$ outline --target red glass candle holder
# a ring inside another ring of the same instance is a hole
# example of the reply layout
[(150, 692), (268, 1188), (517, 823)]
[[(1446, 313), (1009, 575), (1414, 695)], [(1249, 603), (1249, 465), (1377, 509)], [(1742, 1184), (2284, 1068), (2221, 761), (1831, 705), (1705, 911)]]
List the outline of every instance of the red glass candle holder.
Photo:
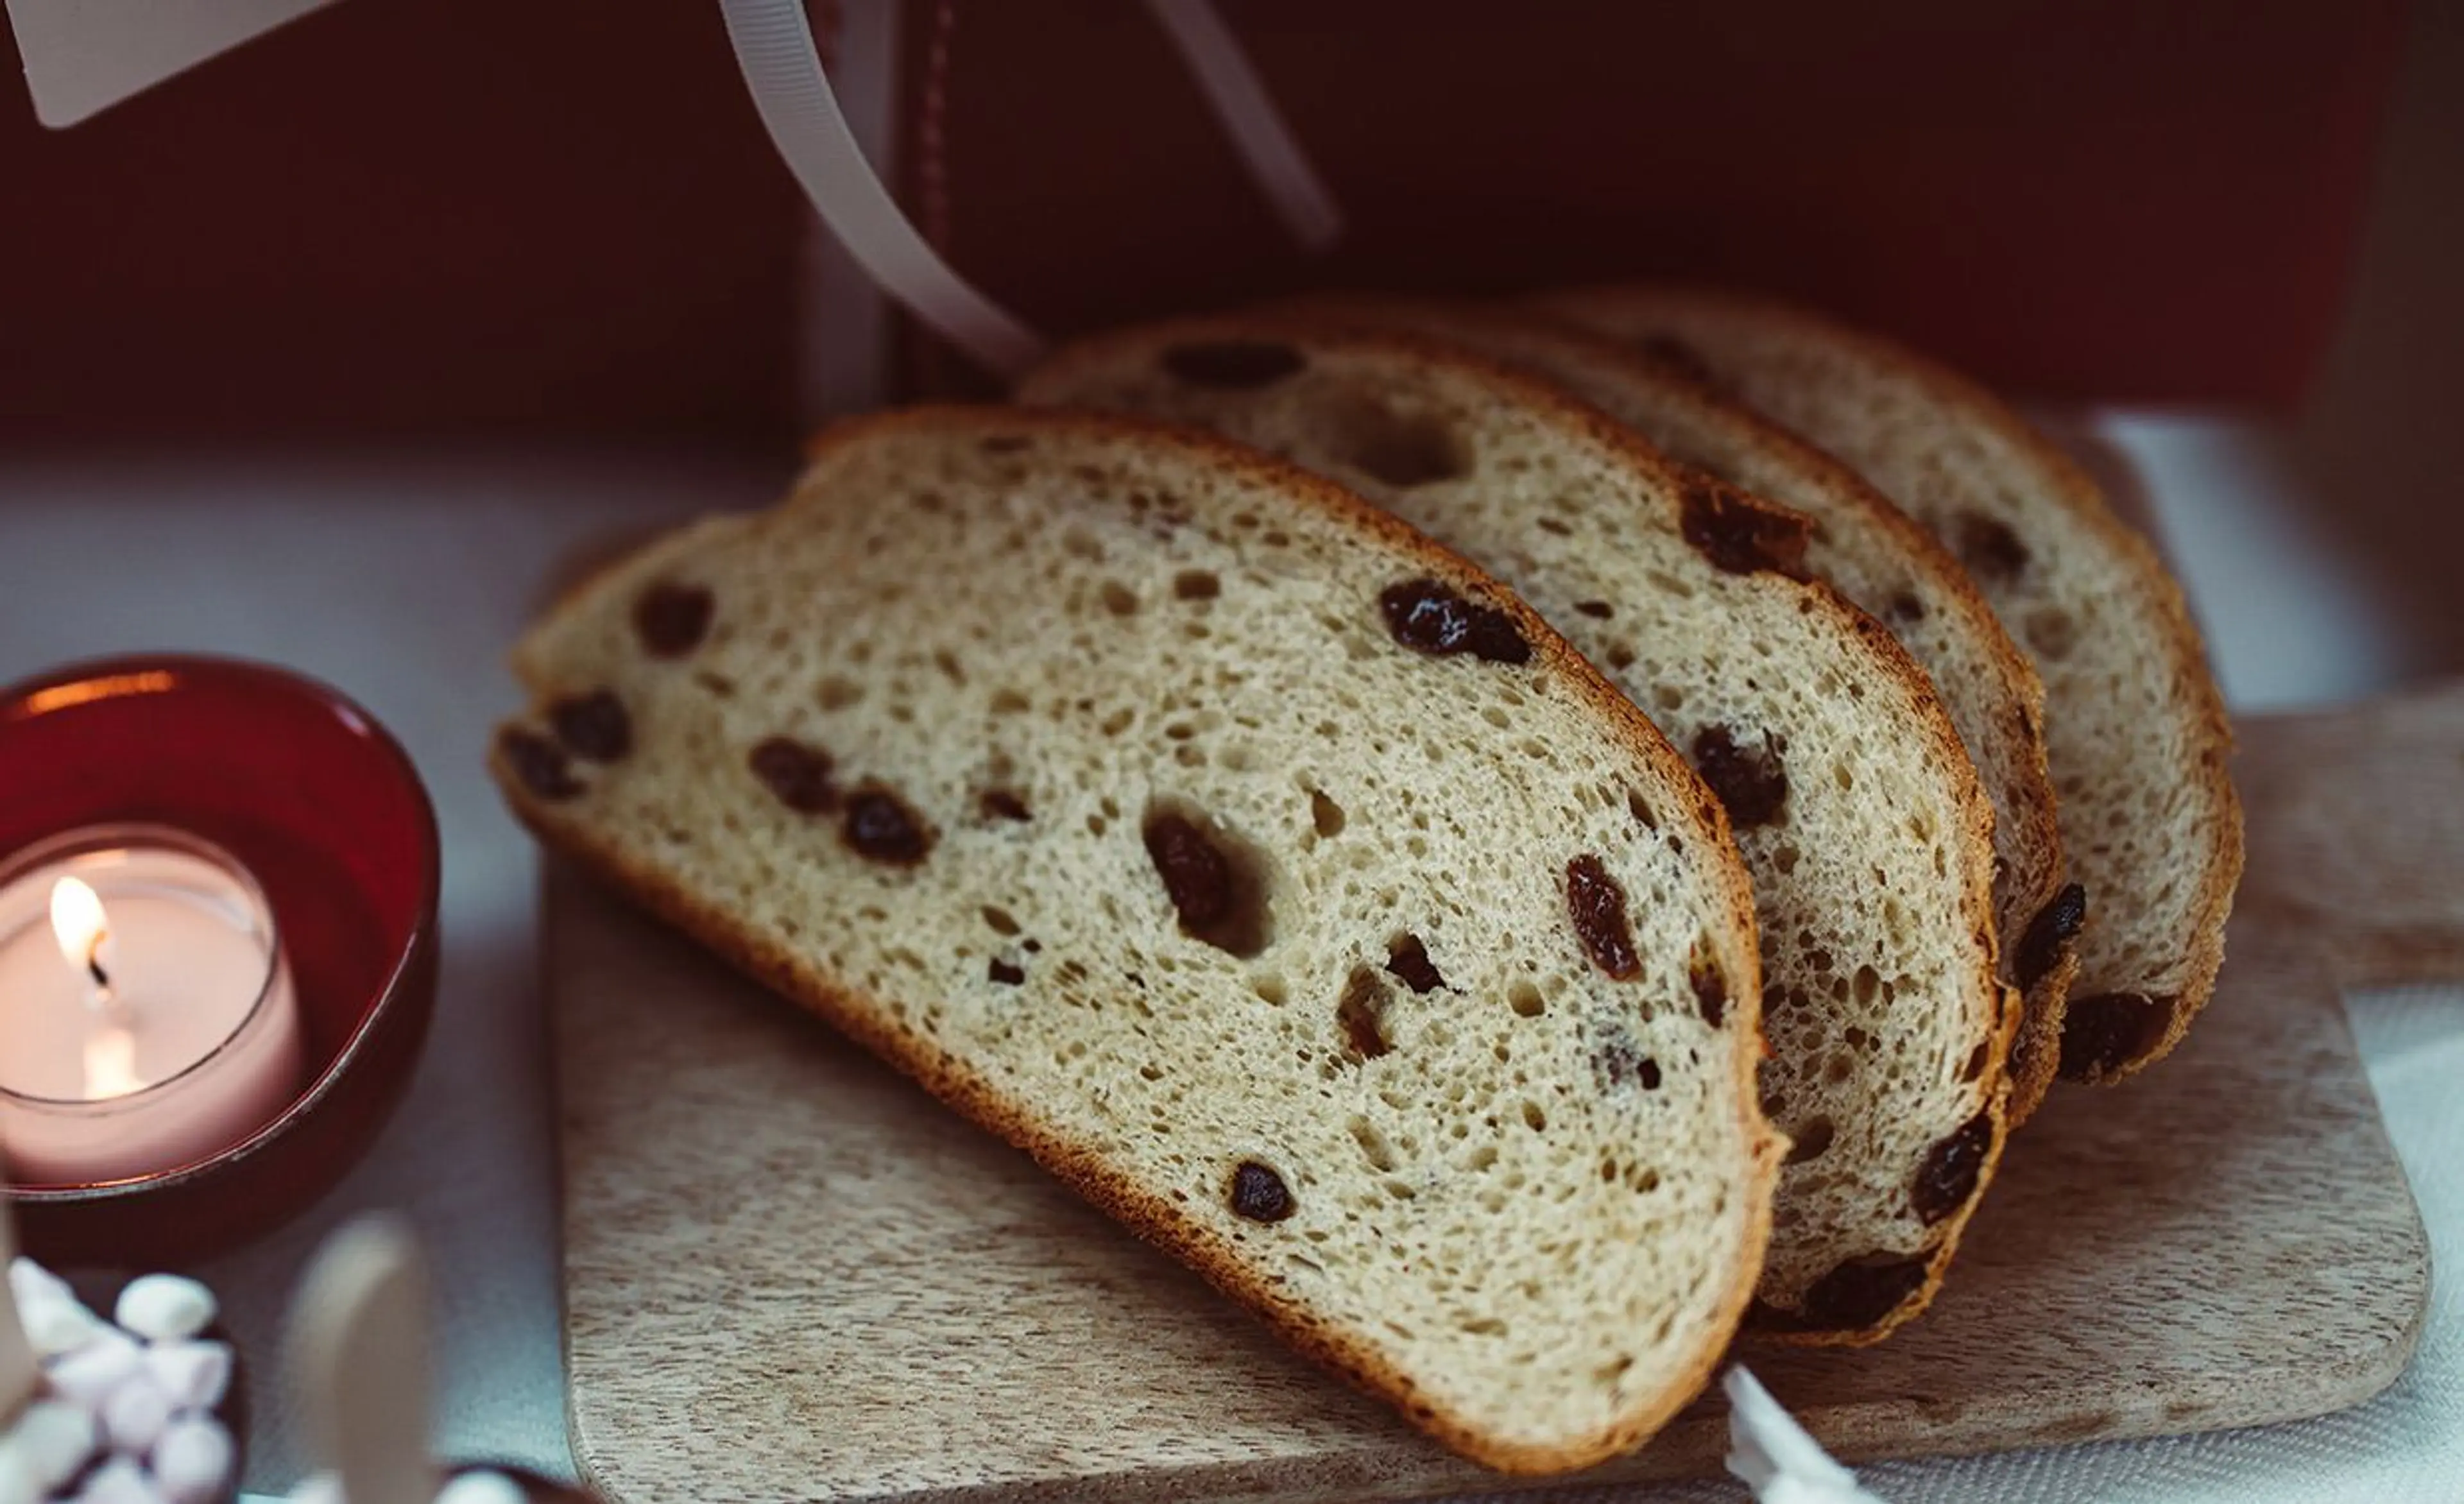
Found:
[(316, 1200), (363, 1156), (405, 1093), (432, 1017), (438, 952), (439, 842), (431, 805), (407, 755), (372, 717), (334, 689), (269, 665), (204, 656), (150, 656), (76, 664), (0, 692), (0, 858), (77, 827), (146, 823), (186, 830), (226, 851), (253, 874), (273, 913), (297, 992), (301, 1085), (289, 1103), (242, 1139), (192, 1161), (101, 1183), (6, 1184), (27, 1252), (55, 1267), (182, 1268), (268, 1231)]

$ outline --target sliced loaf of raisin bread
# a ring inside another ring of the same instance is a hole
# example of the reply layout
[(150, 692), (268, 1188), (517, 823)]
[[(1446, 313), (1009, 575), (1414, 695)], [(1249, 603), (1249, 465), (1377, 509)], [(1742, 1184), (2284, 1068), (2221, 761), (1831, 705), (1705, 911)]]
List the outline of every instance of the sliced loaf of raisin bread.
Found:
[(1342, 479), (1505, 578), (1620, 684), (1690, 757), (1723, 802), (1752, 874), (1762, 946), (1765, 1024), (1776, 1052), (1762, 1073), (1763, 1105), (1793, 1140), (1759, 1295), (1759, 1324), (1817, 1340), (1870, 1340), (1908, 1318), (1929, 1298), (2001, 1146), (2007, 1043), (2018, 1007), (1994, 980), (1990, 805), (1933, 689), (1885, 629), (1798, 571), (1806, 521), (1679, 468), (1625, 429), (1552, 387), (1438, 343), (1264, 317), (1187, 321), (1126, 330), (1067, 348), (1022, 385), (1023, 401), (1122, 409), (1205, 425)]
[(2078, 895), (2065, 893), (2054, 794), (2042, 737), (2043, 686), (1959, 563), (1932, 536), (1842, 463), (1736, 401), (1613, 342), (1505, 307), (1371, 295), (1323, 296), (1278, 304), (1277, 310), (1373, 327), (1401, 328), (1456, 343), (1553, 382), (1634, 430), (1674, 459), (1810, 517), (1804, 567), (1888, 627), (1925, 670), (1979, 771), (1994, 807), (1995, 913), (2003, 979), (2025, 992), (2024, 1019), (2011, 1049), (2011, 1125), (2033, 1114), (2050, 1088), (2058, 1062), (2063, 1001), (2077, 962), (2064, 923), (2078, 913)]
[(1640, 1442), (1701, 1387), (1746, 1309), (1766, 1237), (1780, 1144), (1755, 1106), (1759, 986), (1748, 882), (1710, 794), (1636, 709), (1501, 585), (1332, 485), (1211, 438), (1114, 419), (950, 408), (863, 420), (829, 431), (784, 505), (693, 525), (582, 584), (517, 649), (530, 709), (497, 736), (493, 767), (514, 809), (543, 837), (919, 1079), (1452, 1447), (1497, 1468), (1538, 1471), (1588, 1465)]
[(2070, 871), (2085, 888), (2086, 927), (2066, 1016), (2060, 1074), (2079, 1080), (2119, 1080), (2170, 1051), (2212, 990), (2242, 856), (2241, 812), (2229, 774), (2230, 727), (2183, 596), (2151, 546), (2113, 514), (2091, 478), (1999, 400), (1969, 379), (1884, 340), (1792, 307), (1740, 296), (1648, 285), (1580, 290), (1540, 299), (1541, 310), (1659, 355), (1713, 381), (1858, 469), (1955, 549), (2014, 636), (2032, 652), (2047, 691), (2046, 739)]

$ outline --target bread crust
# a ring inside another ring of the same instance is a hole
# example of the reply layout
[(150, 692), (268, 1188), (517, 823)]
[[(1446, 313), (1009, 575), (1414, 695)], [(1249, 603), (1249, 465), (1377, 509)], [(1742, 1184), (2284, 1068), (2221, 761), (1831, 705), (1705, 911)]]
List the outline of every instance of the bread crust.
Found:
[[(1928, 677), (1890, 630), (1822, 582), (1758, 573), (1754, 578), (1798, 593), (1803, 609), (1825, 615), (1868, 645), (1880, 674), (1908, 706), (1908, 731), (1955, 788), (1962, 817), (1957, 845), (1965, 854), (1963, 911), (1971, 922), (1973, 974), (1965, 991), (1982, 1016), (1983, 1028), (1969, 1038), (1987, 1052), (1975, 1110), (1992, 1124), (1990, 1148), (1970, 1195), (1938, 1221), (1924, 1250), (1925, 1279), (1886, 1314), (1864, 1327), (1758, 1331), (1774, 1340), (1797, 1344), (1863, 1345), (1881, 1339), (1923, 1311), (1933, 1300), (1967, 1224), (1992, 1181), (2008, 1133), (2008, 1058), (2023, 1008), (2020, 998), (1999, 982), (1992, 901), (1992, 811), (1975, 769)], [(1362, 352), (1441, 372), (1469, 373), (1500, 401), (1535, 413), (1647, 476), (1655, 498), (1675, 498), (1684, 476), (1680, 468), (1631, 430), (1559, 387), (1498, 362), (1423, 335), (1352, 327), (1305, 314), (1269, 313), (1168, 320), (1100, 334), (1064, 347), (1028, 377), (1021, 391), (1032, 401), (1037, 389), (1066, 390), (1084, 372), (1153, 359), (1174, 345), (1278, 341), (1299, 343), (1313, 353)], [(1741, 503), (1799, 526), (1809, 520), (1782, 505), (1738, 493)]]
[[(1684, 1377), (1639, 1403), (1596, 1434), (1559, 1446), (1529, 1446), (1487, 1434), (1429, 1398), (1355, 1338), (1258, 1276), (1229, 1244), (1038, 1115), (1033, 1102), (1007, 1097), (948, 1050), (891, 1022), (885, 1003), (748, 932), (726, 914), (596, 839), (564, 807), (534, 800), (498, 750), (490, 768), (516, 815), (544, 843), (628, 895), (735, 965), (831, 1025), (970, 1119), (1022, 1150), (1077, 1192), (1260, 1316), (1287, 1343), (1357, 1385), (1393, 1403), (1416, 1427), (1474, 1461), (1507, 1473), (1552, 1473), (1588, 1466), (1627, 1451), (1657, 1430), (1705, 1385), (1749, 1304), (1770, 1230), (1771, 1201), (1785, 1142), (1762, 1117), (1753, 1089), (1755, 1066), (1764, 1050), (1751, 888), (1716, 801), (1657, 729), (1525, 603), (1468, 562), (1330, 481), (1199, 431), (1103, 415), (937, 406), (851, 419), (825, 430), (807, 448), (816, 459), (894, 431), (946, 431), (970, 440), (997, 431), (1175, 446), (1191, 459), (1288, 496), (1296, 508), (1317, 509), (1366, 539), (1408, 554), (1419, 567), (1507, 611), (1541, 665), (1572, 686), (1664, 785), (1688, 788), (1713, 852), (1705, 854), (1727, 914), (1731, 974), (1748, 982), (1731, 1000), (1732, 1069), (1740, 1140), (1748, 1147), (1741, 1257)], [(690, 529), (594, 577), (567, 599), (570, 606), (646, 576), (690, 541)], [(552, 691), (539, 667), (517, 646), (513, 664), (534, 697)]]
[[(2089, 541), (2157, 615), (2167, 695), (2187, 749), (2175, 770), (2199, 806), (2205, 842), (2192, 875), (2193, 897), (2177, 955), (2185, 984), (2170, 1001), (2167, 1028), (2113, 1068), (2074, 1075), (2074, 1079), (2111, 1084), (2135, 1074), (2173, 1050), (2211, 997), (2222, 962), (2226, 924), (2244, 862), (2243, 814), (2228, 768), (2233, 745), (2231, 725), (2182, 590), (2148, 540), (2119, 519), (2086, 472), (1984, 386), (1930, 357), (1875, 334), (1785, 302), (1723, 289), (1627, 284), (1566, 290), (1533, 299), (1534, 308), (1594, 329), (1614, 329), (1650, 307), (1697, 307), (1783, 332), (1803, 346), (1837, 349), (1913, 387), (1938, 411), (1969, 431), (1990, 435), (2018, 456), (2046, 512), (2074, 537)], [(2080, 992), (2100, 991), (2101, 979), (2084, 970), (2072, 984)], [(2094, 926), (2098, 895), (2089, 894), (2089, 925)]]

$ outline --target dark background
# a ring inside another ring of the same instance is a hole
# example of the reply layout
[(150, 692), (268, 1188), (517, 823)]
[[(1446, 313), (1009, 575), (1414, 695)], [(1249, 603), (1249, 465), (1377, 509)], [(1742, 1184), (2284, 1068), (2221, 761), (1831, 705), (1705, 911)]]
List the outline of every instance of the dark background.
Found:
[[(2450, 476), (2464, 469), (2464, 6), (2112, 0), (1644, 6), (1222, 0), (1223, 9), (1344, 204), (1354, 232), (1329, 263), (1304, 261), (1266, 214), (1160, 35), (1133, 0), (909, 0), (903, 14), (899, 179), (921, 222), (964, 271), (1048, 332), (1318, 282), (1485, 291), (1625, 273), (1726, 277), (1794, 293), (1903, 334), (2014, 390), (2056, 400), (2254, 409), (2274, 416), (2344, 533), (2378, 554), (2449, 662), (2464, 662), (2464, 620), (2435, 560), (2461, 542)], [(327, 443), (375, 436), (623, 435), (782, 442), (796, 431), (802, 208), (744, 97), (714, 5), (569, 0), (346, 0), (60, 134), (37, 126), (22, 98), (0, 98), (0, 444), (13, 452), (205, 441)], [(964, 373), (910, 340), (903, 384), (958, 390)]]

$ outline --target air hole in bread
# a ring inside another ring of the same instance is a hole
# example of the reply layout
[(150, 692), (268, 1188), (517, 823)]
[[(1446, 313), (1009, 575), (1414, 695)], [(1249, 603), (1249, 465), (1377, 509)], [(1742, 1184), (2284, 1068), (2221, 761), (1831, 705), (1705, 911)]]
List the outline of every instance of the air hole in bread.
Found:
[(1560, 519), (1550, 517), (1535, 518), (1535, 525), (1542, 530), (1556, 536), (1569, 538), (1573, 536), (1573, 530), (1571, 524)]
[(1520, 1102), (1521, 1116), (1527, 1127), (1535, 1132), (1545, 1132), (1547, 1127), (1546, 1114), (1539, 1103), (1527, 1098)]
[(962, 687), (966, 684), (967, 680), (963, 668), (955, 654), (947, 650), (936, 650), (933, 655), (933, 661), (941, 674), (954, 684)]
[(980, 907), (979, 914), (989, 927), (999, 934), (1008, 938), (1020, 934), (1021, 927), (1013, 916), (1000, 906), (987, 904)]
[(1008, 961), (996, 957), (990, 961), (988, 968), (988, 980), (993, 984), (1015, 986), (1023, 984), (1025, 979), (1023, 968)]
[(1546, 1010), (1545, 999), (1537, 987), (1527, 980), (1517, 980), (1508, 988), (1508, 1006), (1517, 1016), (1529, 1018), (1541, 1016)]
[(2023, 630), (2030, 647), (2042, 658), (2057, 661), (2066, 658), (2076, 644), (2077, 630), (2075, 621), (2068, 612), (2056, 608), (2046, 608), (2030, 612), (2024, 619)]
[(1385, 1018), (1394, 998), (1384, 980), (1371, 966), (1359, 965), (1352, 970), (1336, 1006), (1336, 1020), (1350, 1057), (1356, 1062), (1381, 1057), (1393, 1048)]
[(1249, 984), (1254, 994), (1270, 1006), (1281, 1007), (1287, 1002), (1288, 994), (1284, 979), (1279, 975), (1272, 973), (1260, 973), (1250, 976)]
[(1349, 1120), (1349, 1131), (1371, 1167), (1382, 1174), (1394, 1172), (1397, 1162), (1393, 1145), (1379, 1129), (1366, 1117), (1354, 1117)]
[(985, 790), (979, 795), (979, 807), (985, 818), (1023, 823), (1031, 819), (1031, 810), (1024, 799), (1013, 790), (998, 787)]
[(1956, 1131), (1933, 1144), (1918, 1168), (1911, 1189), (1911, 1205), (1922, 1221), (1930, 1227), (1967, 1204), (1974, 1195), (1994, 1142), (1995, 1125), (1989, 1114), (1981, 1111)]
[(1609, 602), (1598, 600), (1588, 600), (1575, 603), (1574, 609), (1584, 615), (1602, 620), (1611, 619), (1615, 610)]
[(1186, 385), (1213, 389), (1257, 389), (1284, 381), (1305, 369), (1308, 362), (1301, 352), (1288, 344), (1264, 341), (1221, 341), (1177, 344), (1165, 349), (1158, 360), (1167, 373)]
[(1609, 645), (1604, 653), (1605, 665), (1616, 673), (1621, 674), (1633, 667), (1639, 655), (1633, 645), (1623, 642), (1617, 642)]
[(1886, 613), (1891, 622), (1902, 625), (1912, 625), (1925, 620), (1926, 612), (1923, 602), (1911, 592), (1902, 591), (1895, 594), (1888, 603)]
[(737, 688), (735, 680), (725, 675), (704, 670), (696, 670), (693, 675), (693, 680), (696, 685), (716, 697), (723, 698), (734, 697)]
[(1645, 796), (1639, 790), (1629, 789), (1625, 796), (1630, 814), (1646, 829), (1658, 829), (1658, 820)]
[(1452, 425), (1437, 415), (1397, 411), (1376, 394), (1349, 388), (1325, 398), (1325, 420), (1333, 441), (1333, 459), (1386, 485), (1404, 490), (1468, 475), (1473, 459), (1468, 444)]
[(1100, 598), (1106, 609), (1112, 615), (1125, 617), (1134, 615), (1140, 607), (1137, 595), (1126, 586), (1116, 581), (1107, 580), (1100, 586)]
[(1809, 1162), (1826, 1152), (1834, 1140), (1836, 1130), (1831, 1118), (1818, 1116), (1810, 1119), (1795, 1132), (1785, 1162), (1792, 1164)]
[(1423, 943), (1418, 936), (1406, 933), (1391, 938), (1388, 947), (1387, 972), (1404, 983), (1416, 994), (1423, 995), (1445, 985), (1443, 978), (1428, 955)]
[[(820, 681), (815, 690), (815, 702), (825, 711), (839, 710), (857, 703), (864, 697), (865, 688), (861, 683), (842, 676), (830, 675)], [(994, 701), (996, 710), (1001, 709), (1004, 697), (1016, 698), (1004, 690), (996, 694)], [(1025, 708), (1022, 700), (1018, 708)]]
[(1187, 601), (1212, 600), (1218, 597), (1221, 591), (1219, 577), (1211, 571), (1198, 570), (1186, 570), (1176, 574), (1174, 581), (1174, 593), (1177, 599)]
[(1322, 790), (1312, 789), (1309, 797), (1313, 829), (1320, 837), (1331, 838), (1341, 833), (1346, 824), (1346, 813), (1339, 804)]

